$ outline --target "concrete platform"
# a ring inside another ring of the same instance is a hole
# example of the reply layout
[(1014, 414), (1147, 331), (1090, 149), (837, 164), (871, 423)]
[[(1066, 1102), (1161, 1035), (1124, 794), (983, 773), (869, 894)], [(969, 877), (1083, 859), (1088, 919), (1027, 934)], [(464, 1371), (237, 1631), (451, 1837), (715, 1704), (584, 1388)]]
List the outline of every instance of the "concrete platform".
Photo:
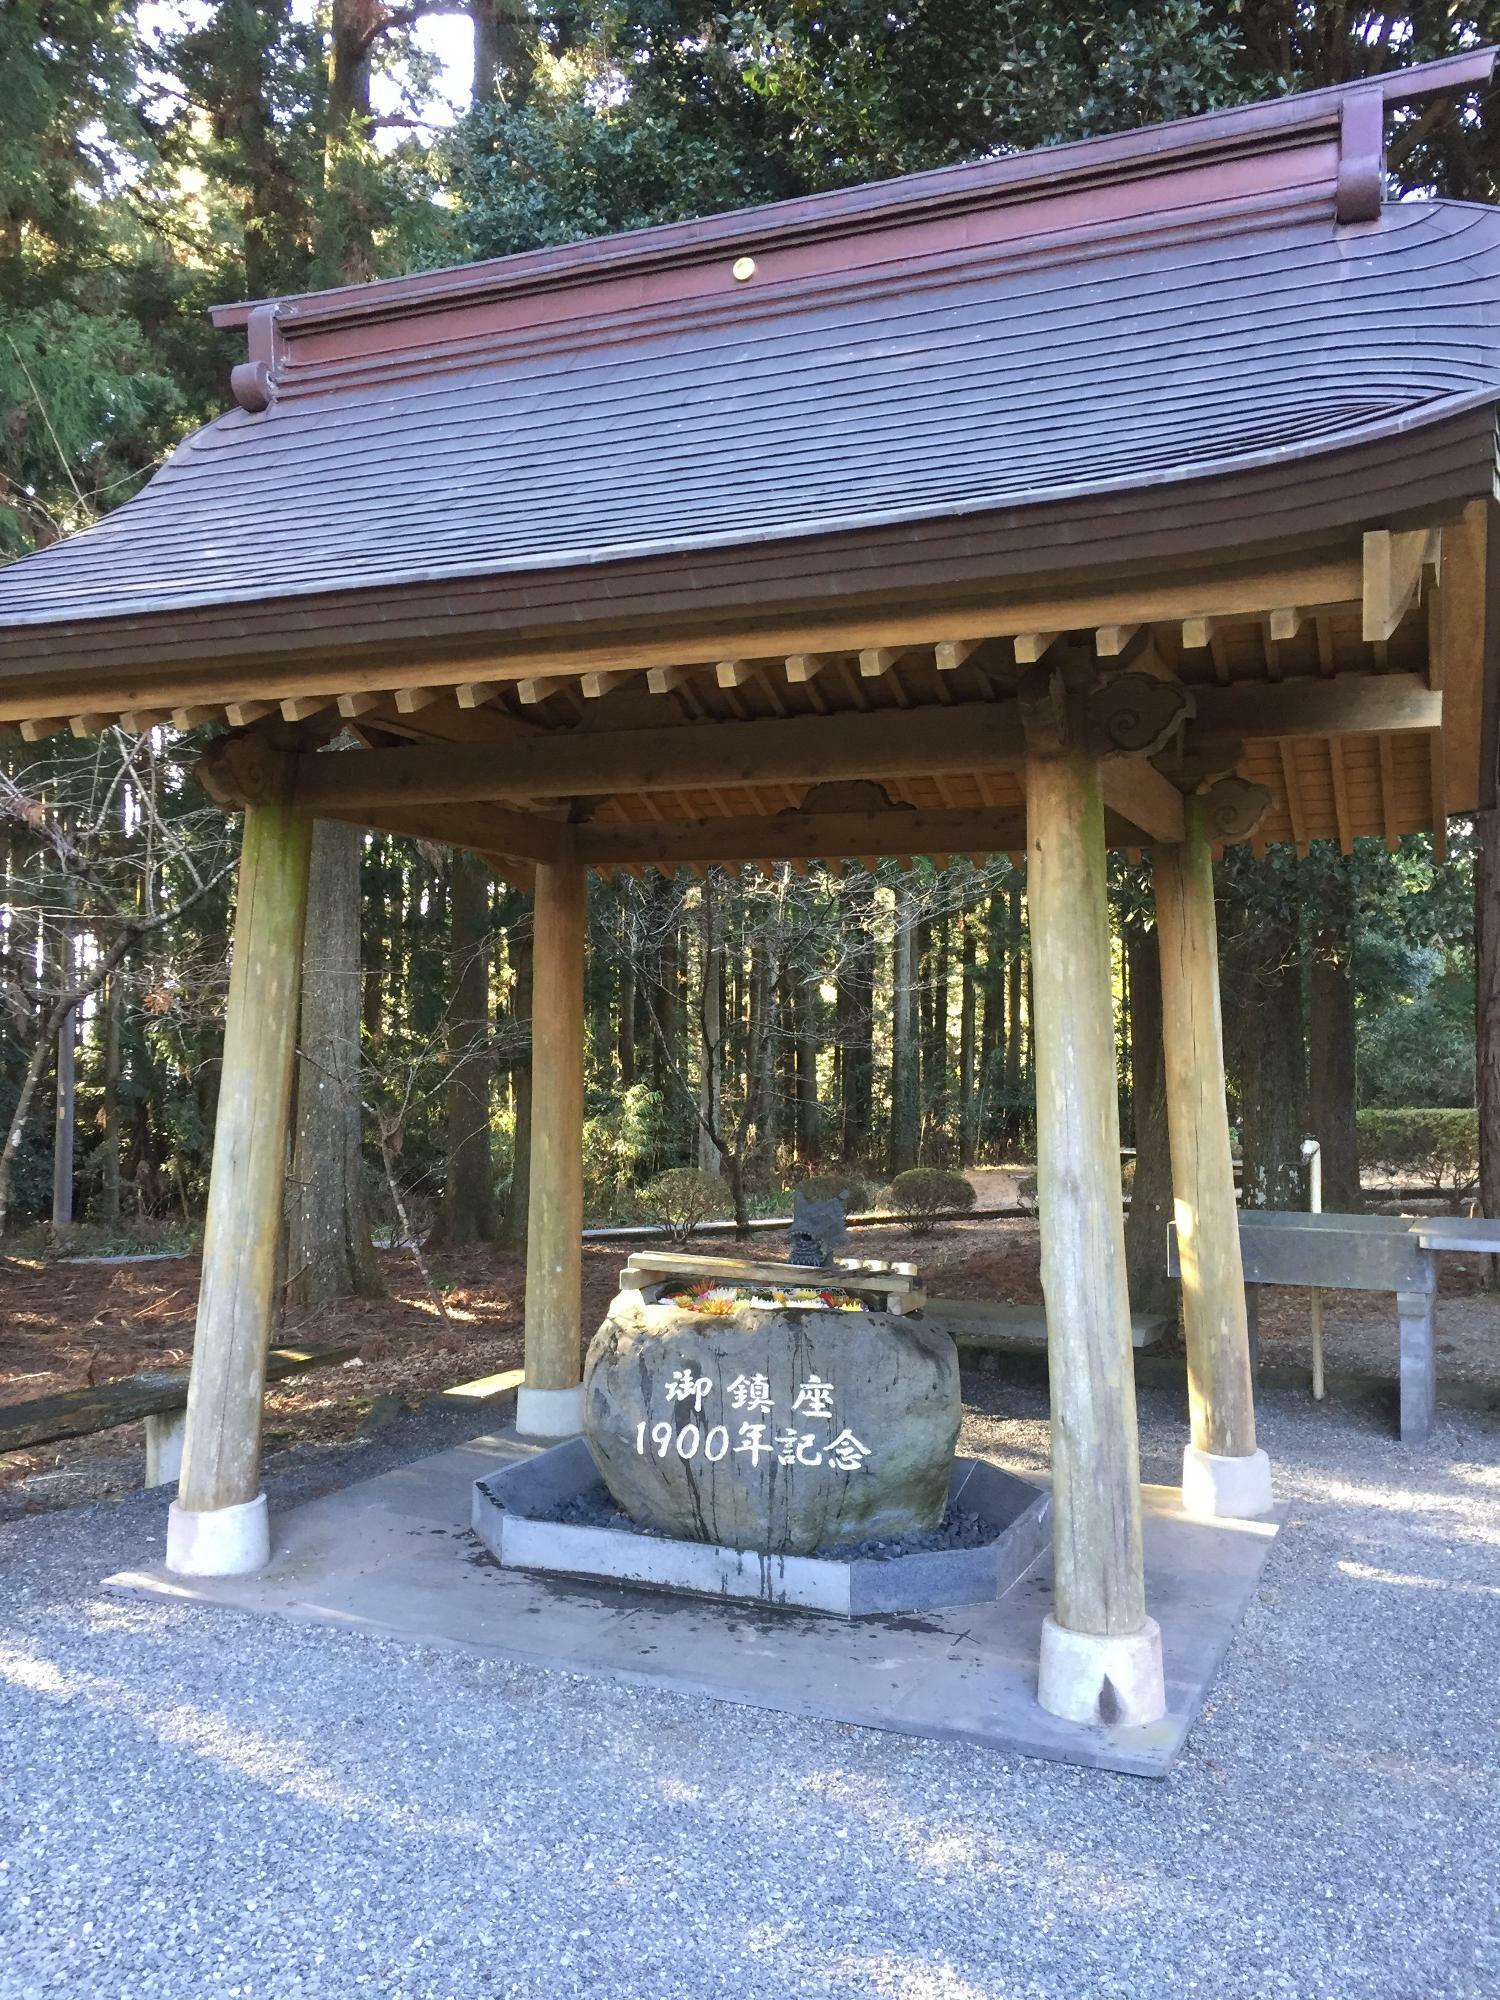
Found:
[(473, 1481), (526, 1454), (530, 1448), (503, 1434), (480, 1438), (272, 1518), (272, 1566), (254, 1577), (184, 1579), (160, 1569), (121, 1572), (111, 1587), (333, 1625), (791, 1713), (928, 1736), (959, 1738), (994, 1749), (1147, 1776), (1164, 1776), (1181, 1747), (1261, 1572), (1285, 1510), (1264, 1521), (1203, 1523), (1186, 1517), (1175, 1488), (1145, 1487), (1147, 1599), (1164, 1637), (1168, 1715), (1148, 1728), (1111, 1728), (1069, 1725), (1039, 1710), (1034, 1698), (1041, 1623), (1053, 1596), (1046, 1558), (993, 1605), (845, 1622), (812, 1614), (656, 1596), (632, 1587), (570, 1583), (499, 1570), (468, 1529)]

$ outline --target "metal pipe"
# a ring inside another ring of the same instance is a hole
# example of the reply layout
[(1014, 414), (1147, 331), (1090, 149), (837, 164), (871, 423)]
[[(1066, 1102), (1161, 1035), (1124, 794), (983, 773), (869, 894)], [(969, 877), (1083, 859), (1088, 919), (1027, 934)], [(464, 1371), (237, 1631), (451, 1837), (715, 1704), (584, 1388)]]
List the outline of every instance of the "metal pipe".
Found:
[[(1310, 1314), (1312, 1349), (1312, 1392), (1314, 1400), (1324, 1400), (1325, 1390), (1321, 1293), (1313, 1288), (1310, 1299)], [(1317, 1139), (1309, 1137), (1302, 1143), (1302, 1157), (1308, 1163), (1309, 1183), (1309, 1212), (1316, 1214), (1322, 1212), (1321, 1144)]]

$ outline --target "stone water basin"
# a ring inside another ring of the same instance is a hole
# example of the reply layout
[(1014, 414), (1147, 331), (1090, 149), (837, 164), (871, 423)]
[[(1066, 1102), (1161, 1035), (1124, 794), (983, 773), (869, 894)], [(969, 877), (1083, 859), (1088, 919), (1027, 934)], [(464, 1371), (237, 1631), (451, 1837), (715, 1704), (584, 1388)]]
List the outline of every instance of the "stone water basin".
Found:
[(893, 1556), (768, 1554), (659, 1533), (572, 1524), (549, 1517), (576, 1501), (606, 1505), (610, 1497), (584, 1438), (554, 1446), (475, 1483), (471, 1516), (474, 1532), (502, 1567), (733, 1601), (749, 1601), (852, 1618), (992, 1602), (1030, 1569), (1050, 1542), (1050, 1494), (982, 1460), (954, 1458), (946, 1485), (947, 1502), (995, 1526), (995, 1538), (981, 1546)]

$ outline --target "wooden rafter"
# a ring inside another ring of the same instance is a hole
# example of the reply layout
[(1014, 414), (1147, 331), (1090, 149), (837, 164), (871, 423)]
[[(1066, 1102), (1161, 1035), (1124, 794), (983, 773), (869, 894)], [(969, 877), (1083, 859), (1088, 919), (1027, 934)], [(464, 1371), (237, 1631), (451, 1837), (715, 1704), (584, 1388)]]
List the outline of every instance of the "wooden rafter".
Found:
[(1377, 749), (1380, 805), (1383, 832), (1387, 848), (1394, 853), (1399, 844), (1399, 832), (1397, 812), (1394, 750), (1392, 740), (1388, 735), (1382, 734), (1377, 738)]
[(1341, 851), (1346, 854), (1352, 852), (1353, 838), (1346, 770), (1342, 742), (1338, 737), (1329, 737), (1327, 744), (1338, 840)]
[(1283, 737), (1278, 745), (1283, 787), (1294, 844), (1299, 855), (1306, 856), (1309, 847), (1299, 774), (1293, 743)]

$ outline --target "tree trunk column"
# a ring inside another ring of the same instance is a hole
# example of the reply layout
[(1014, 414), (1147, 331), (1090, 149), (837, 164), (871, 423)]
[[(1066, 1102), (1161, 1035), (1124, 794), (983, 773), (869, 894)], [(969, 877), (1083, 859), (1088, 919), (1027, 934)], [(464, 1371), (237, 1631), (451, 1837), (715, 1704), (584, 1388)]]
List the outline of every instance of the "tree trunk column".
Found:
[(1186, 801), (1186, 838), (1181, 846), (1154, 849), (1153, 874), (1162, 974), (1166, 1092), (1189, 1383), (1191, 1441), (1184, 1454), (1183, 1499), (1188, 1512), (1204, 1517), (1244, 1518), (1266, 1513), (1272, 1504), (1269, 1462), (1256, 1443), (1248, 1320), (1226, 1102), (1212, 859), (1198, 801)]
[(1042, 1707), (1071, 1721), (1135, 1724), (1158, 1719), (1165, 1709), (1159, 1629), (1145, 1609), (1135, 1384), (1125, 1261), (1102, 792), (1097, 763), (1076, 748), (1032, 756), (1026, 765), (1042, 1279), (1047, 1317), (1051, 1408), (1056, 1606), (1043, 1629), (1038, 1695)]
[(584, 1096), (584, 975), (586, 879), (583, 869), (568, 861), (538, 864), (536, 871), (532, 985), (532, 1110), (525, 1325), (525, 1383), (518, 1395), (516, 1427), (524, 1435), (557, 1439), (578, 1434), (582, 1424), (581, 1234), (583, 1219), (582, 1129)]
[(168, 1529), (167, 1567), (183, 1574), (226, 1575), (253, 1572), (270, 1559), (266, 1503), (260, 1490), (259, 1453), (265, 1361), (273, 1319), (313, 822), (283, 801), (248, 807), (245, 813), (224, 1047), (181, 1475)]

